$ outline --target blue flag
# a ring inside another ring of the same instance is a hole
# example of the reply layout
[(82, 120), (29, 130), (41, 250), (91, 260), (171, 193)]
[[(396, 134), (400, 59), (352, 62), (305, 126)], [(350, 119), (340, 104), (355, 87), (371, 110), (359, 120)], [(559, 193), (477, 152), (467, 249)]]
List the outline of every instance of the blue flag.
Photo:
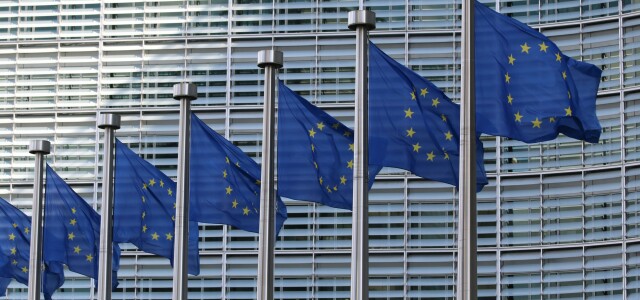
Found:
[[(278, 96), (278, 191), (280, 195), (288, 198), (315, 202), (337, 208), (352, 210), (353, 187), (354, 145), (353, 131), (322, 110), (313, 105), (288, 88), (284, 83), (280, 80)], [(376, 174), (380, 171), (381, 167), (370, 165), (369, 169), (370, 187)]]
[[(114, 242), (131, 243), (143, 251), (168, 258), (173, 265), (174, 239), (174, 229), (176, 194), (176, 183), (148, 162), (140, 157), (120, 141), (116, 139), (115, 177), (114, 182)], [(188, 274), (199, 275), (198, 223), (190, 219), (189, 230), (188, 253)]]
[(529, 143), (554, 139), (560, 133), (578, 139), (594, 143), (598, 142), (601, 130), (595, 111), (595, 104), (601, 71), (593, 65), (577, 61), (562, 54), (558, 47), (542, 34), (514, 19), (501, 15), (475, 0), (475, 60), (477, 131), (487, 134), (507, 137)]
[[(381, 162), (369, 161), (389, 167), (394, 167), (410, 171), (423, 178), (458, 186), (459, 174), (460, 108), (433, 84), (389, 57), (370, 41), (369, 68), (369, 110), (370, 114), (369, 127), (371, 157)], [(484, 168), (482, 143), (477, 137), (476, 142), (477, 184), (479, 189), (488, 183)]]
[[(30, 236), (31, 222), (30, 218), (21, 211), (4, 200), (0, 198), (0, 274), (5, 278), (12, 278), (25, 285), (28, 285), (28, 280), (30, 249)], [(61, 264), (56, 262), (48, 262), (44, 264), (43, 281), (43, 292), (47, 300), (50, 300), (52, 295), (64, 282), (63, 268)], [(0, 280), (2, 284), (6, 283), (6, 279)], [(5, 285), (3, 290), (7, 290)]]
[(6, 296), (6, 292), (7, 288), (11, 281), (11, 279), (9, 278), (0, 278), (0, 297), (2, 297)]
[[(98, 280), (100, 233), (100, 215), (85, 201), (47, 164), (46, 169), (46, 180), (43, 237), (44, 242), (43, 249), (43, 260), (49, 262), (58, 262), (66, 265), (72, 271)], [(117, 272), (119, 267), (120, 247), (114, 242), (113, 247), (113, 282), (113, 288), (118, 287)]]
[[(260, 166), (237, 147), (213, 130), (192, 113), (190, 172), (190, 212), (193, 219), (204, 223), (225, 224), (233, 226), (246, 231), (259, 233), (260, 200)], [(279, 231), (287, 217), (286, 207), (278, 195), (276, 202), (276, 230)]]

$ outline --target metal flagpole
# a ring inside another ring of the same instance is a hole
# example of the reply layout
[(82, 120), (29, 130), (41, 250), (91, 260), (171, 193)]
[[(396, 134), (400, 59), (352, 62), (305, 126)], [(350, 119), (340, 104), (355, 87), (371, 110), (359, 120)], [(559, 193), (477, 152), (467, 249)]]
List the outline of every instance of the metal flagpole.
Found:
[(113, 184), (113, 180), (114, 172), (113, 165), (115, 137), (114, 132), (120, 128), (120, 115), (106, 113), (100, 115), (97, 127), (104, 130), (103, 181), (102, 190), (100, 239), (99, 254), (99, 270), (98, 275), (99, 279), (98, 288), (98, 300), (111, 300), (112, 290), (112, 270), (113, 240), (112, 236), (113, 230), (113, 199), (114, 195)]
[(44, 160), (44, 155), (50, 154), (50, 142), (45, 140), (31, 140), (28, 149), (30, 153), (35, 155), (34, 186), (32, 210), (31, 238), (30, 243), (29, 277), (28, 278), (28, 300), (39, 300), (42, 284), (42, 267), (43, 225), (43, 203), (44, 199), (43, 194)]
[(188, 257), (187, 253), (189, 233), (189, 184), (190, 142), (191, 118), (190, 101), (197, 99), (197, 89), (196, 85), (184, 82), (173, 85), (173, 98), (180, 101), (179, 140), (178, 157), (176, 199), (174, 246), (173, 286), (172, 295), (172, 300), (188, 300), (188, 273)]
[(462, 71), (460, 133), (460, 146), (459, 205), (458, 254), (457, 300), (477, 300), (477, 229), (476, 178), (476, 169), (475, 90), (475, 73), (473, 16), (474, 18), (474, 0), (465, 0), (463, 4), (462, 41)]
[(260, 202), (259, 244), (258, 267), (257, 300), (273, 300), (274, 262), (275, 230), (276, 219), (275, 208), (276, 203), (274, 183), (274, 147), (275, 125), (275, 102), (276, 70), (283, 66), (283, 56), (282, 52), (275, 50), (263, 50), (258, 52), (258, 61), (257, 66), (265, 69), (263, 124)]
[(351, 289), (350, 300), (368, 300), (369, 258), (368, 225), (368, 121), (368, 31), (375, 28), (375, 13), (370, 11), (362, 10), (348, 12), (348, 28), (356, 31), (356, 68), (355, 79), (356, 83), (355, 96), (355, 122), (354, 145), (353, 192), (352, 238), (351, 275)]

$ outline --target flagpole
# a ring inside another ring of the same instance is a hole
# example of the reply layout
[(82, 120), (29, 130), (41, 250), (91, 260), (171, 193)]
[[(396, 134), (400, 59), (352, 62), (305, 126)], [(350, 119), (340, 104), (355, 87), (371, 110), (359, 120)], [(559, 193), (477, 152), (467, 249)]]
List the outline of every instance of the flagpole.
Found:
[(353, 188), (352, 239), (351, 274), (351, 289), (350, 300), (368, 300), (369, 288), (369, 259), (368, 222), (368, 128), (369, 123), (368, 110), (368, 31), (375, 28), (375, 13), (371, 11), (359, 10), (348, 12), (348, 28), (356, 31), (356, 36), (355, 115), (354, 151)]
[(112, 272), (113, 240), (112, 236), (113, 230), (113, 199), (114, 195), (113, 184), (113, 177), (114, 173), (113, 164), (115, 137), (115, 130), (119, 129), (121, 123), (120, 115), (106, 113), (100, 115), (98, 121), (98, 128), (104, 129), (103, 179), (102, 190), (100, 238), (99, 259), (99, 270), (98, 275), (99, 279), (98, 288), (98, 300), (111, 300), (112, 293)]
[(31, 140), (28, 149), (30, 153), (35, 155), (34, 186), (32, 210), (31, 238), (30, 243), (29, 277), (28, 278), (28, 300), (40, 300), (40, 295), (42, 284), (42, 279), (41, 275), (42, 271), (42, 257), (43, 235), (43, 200), (44, 202), (43, 191), (44, 161), (44, 155), (50, 154), (50, 142), (45, 140)]
[(190, 102), (197, 99), (197, 86), (190, 83), (183, 82), (173, 85), (173, 99), (180, 101), (179, 131), (178, 159), (176, 193), (175, 229), (174, 240), (173, 271), (173, 279), (172, 300), (188, 300), (188, 256), (186, 253), (188, 248), (189, 228), (189, 179), (191, 115)]
[(477, 300), (477, 214), (476, 191), (476, 166), (475, 93), (474, 26), (474, 0), (463, 0), (462, 41), (462, 71), (460, 133), (460, 148), (459, 207), (458, 245), (457, 300)]
[(258, 61), (257, 65), (265, 70), (262, 149), (260, 203), (259, 244), (258, 265), (257, 300), (273, 300), (274, 262), (275, 232), (276, 221), (275, 206), (276, 205), (274, 182), (274, 148), (275, 126), (275, 100), (276, 74), (277, 70), (283, 66), (283, 55), (281, 51), (273, 50), (263, 50), (258, 52)]

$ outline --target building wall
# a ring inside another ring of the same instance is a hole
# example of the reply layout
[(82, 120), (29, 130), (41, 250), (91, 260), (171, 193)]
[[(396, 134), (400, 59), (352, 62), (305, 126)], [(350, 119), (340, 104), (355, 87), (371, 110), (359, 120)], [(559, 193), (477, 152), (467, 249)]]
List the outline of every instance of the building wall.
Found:
[[(347, 13), (362, 4), (377, 13), (377, 27), (370, 38), (390, 55), (430, 80), (457, 101), (460, 83), (460, 0), (156, 0), (1, 0), (0, 5), (0, 195), (30, 214), (34, 158), (26, 152), (29, 139), (47, 139), (53, 143), (48, 162), (77, 192), (96, 208), (101, 197), (101, 131), (96, 130), (96, 117), (103, 112), (121, 113), (123, 124), (116, 136), (170, 176), (176, 176), (178, 102), (172, 99), (172, 85), (186, 78), (198, 85), (199, 99), (192, 104), (198, 116), (258, 161), (260, 157), (263, 77), (256, 65), (257, 51), (274, 46), (285, 53), (285, 64), (280, 76), (291, 88), (351, 127), (353, 123), (355, 35), (346, 28)], [(537, 28), (557, 43), (566, 55), (595, 64), (604, 70), (596, 109), (603, 128), (600, 144), (587, 144), (564, 137), (548, 142), (528, 145), (516, 141), (484, 136), (485, 162), (491, 183), (478, 195), (480, 299), (640, 299), (640, 0), (481, 0), (486, 4)], [(370, 193), (371, 299), (455, 299), (457, 197), (452, 186), (423, 180), (398, 169), (384, 169)], [(351, 213), (305, 202), (288, 201), (289, 218), (276, 244), (276, 299), (349, 299)], [(201, 225), (200, 238), (202, 273), (189, 279), (190, 299), (255, 299), (257, 235), (218, 225)], [(134, 247), (123, 245), (119, 286), (112, 299), (171, 299), (171, 274), (168, 260), (136, 251)], [(68, 272), (67, 281), (55, 299), (88, 299), (93, 291), (90, 280)], [(13, 282), (6, 299), (26, 299), (26, 287)]]

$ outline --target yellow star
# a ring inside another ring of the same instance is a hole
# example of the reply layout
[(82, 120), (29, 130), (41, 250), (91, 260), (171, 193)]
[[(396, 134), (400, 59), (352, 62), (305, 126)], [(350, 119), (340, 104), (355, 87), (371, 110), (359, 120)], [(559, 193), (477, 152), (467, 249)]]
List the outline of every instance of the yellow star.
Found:
[(407, 134), (407, 137), (413, 137), (413, 136), (416, 132), (412, 129), (414, 128), (410, 128), (409, 130), (406, 130)]
[(514, 65), (514, 63), (516, 60), (511, 53), (508, 58), (509, 60), (509, 64)]
[(528, 54), (529, 52), (530, 47), (528, 46), (526, 42), (525, 41), (524, 45), (520, 45), (521, 49), (521, 52), (526, 53)]
[(425, 95), (429, 93), (428, 92), (427, 88), (423, 88), (422, 90), (421, 88), (421, 96), (424, 96), (422, 97), (427, 96)]
[(325, 126), (326, 125), (322, 122), (318, 123), (317, 122), (317, 127), (321, 132)]
[(561, 62), (562, 58), (560, 54), (561, 53), (557, 53), (555, 54), (556, 58), (556, 61)]
[(250, 210), (248, 209), (250, 208), (246, 207), (244, 208), (243, 209), (243, 215), (249, 215)]
[(405, 118), (412, 118), (412, 115), (415, 113), (409, 108), (406, 110), (404, 110), (405, 114)]
[(173, 204), (173, 209), (175, 209), (177, 205), (177, 204), (175, 201)]
[(446, 134), (445, 132), (445, 136), (446, 140), (452, 140), (453, 135), (452, 134), (449, 130)]
[(228, 164), (230, 164), (230, 161), (228, 157), (225, 157), (225, 162)]
[(416, 96), (415, 91), (412, 91), (411, 94), (411, 98), (412, 100), (416, 100)]
[(69, 223), (70, 225), (75, 226), (77, 223), (76, 219), (71, 219)]
[(73, 214), (75, 214), (77, 210), (75, 209), (77, 208), (72, 208), (71, 210)]
[(513, 98), (511, 94), (509, 94), (507, 98), (508, 99), (508, 103), (511, 104), (512, 104), (514, 98)]
[(323, 177), (319, 177), (319, 182), (321, 186), (323, 183)]
[(143, 225), (142, 230), (143, 233), (147, 233), (146, 232), (148, 229), (149, 228), (145, 225), (147, 224)]
[(254, 184), (255, 183), (257, 185), (261, 185), (261, 180), (255, 180)]
[(17, 223), (13, 223), (12, 225), (15, 229), (16, 227), (17, 229), (18, 225)]
[(146, 216), (146, 211), (143, 211), (141, 217), (143, 220)]
[(10, 249), (10, 251), (11, 255), (15, 255), (17, 253), (17, 249), (14, 247)]
[(145, 203), (146, 201), (146, 200), (145, 196), (142, 196), (142, 202)]
[(432, 106), (433, 106), (437, 108), (438, 104), (440, 103), (438, 98), (434, 98), (433, 100), (432, 98)]
[(337, 130), (339, 128), (340, 124), (338, 123), (334, 123), (332, 126), (332, 128)]
[(313, 161), (315, 162), (313, 162), (316, 169), (318, 169), (318, 165), (317, 162)]
[(349, 131), (345, 131), (343, 135), (347, 137), (350, 137), (351, 136), (351, 132)]
[(568, 98), (571, 99), (571, 95), (570, 91), (567, 91), (568, 95)]
[(152, 240), (158, 240), (159, 236), (155, 231), (152, 235), (151, 233)]
[(168, 188), (167, 191), (169, 196), (172, 196), (173, 194), (173, 192), (171, 188)]
[(144, 183), (143, 184), (143, 189), (147, 189), (147, 187), (148, 187), (146, 182)]
[(240, 168), (240, 166), (239, 161), (234, 164), (239, 168)]
[(547, 52), (547, 50), (548, 46), (544, 43), (546, 42), (542, 42), (541, 44), (538, 44), (540, 48), (540, 51)]
[(566, 71), (563, 71), (562, 74), (563, 79), (565, 79), (566, 81), (567, 76)]
[(419, 145), (419, 143), (414, 144), (412, 145), (413, 147), (413, 151), (415, 152), (419, 152), (419, 150), (422, 146)]
[(229, 193), (230, 195), (233, 190), (231, 187), (232, 186), (229, 186), (225, 189), (226, 191), (227, 196)]
[(315, 145), (311, 144), (311, 148), (312, 152), (315, 152)]
[(28, 272), (28, 268), (25, 266), (23, 266), (21, 270), (22, 270), (23, 273), (27, 273)]
[(312, 128), (313, 129), (308, 130), (310, 137), (314, 138), (316, 133), (314, 129)]
[(514, 115), (515, 117), (515, 121), (517, 122), (521, 122), (521, 120), (523, 116), (521, 115), (520, 115), (519, 111)]
[(537, 117), (533, 122), (532, 120), (533, 128), (541, 128), (541, 125), (542, 121), (540, 121)]
[(354, 151), (354, 144), (350, 143), (349, 145), (349, 149), (350, 151)]
[(326, 186), (326, 189), (328, 193), (332, 193), (332, 191), (330, 187), (328, 186)]
[(167, 240), (172, 240), (173, 237), (171, 233), (166, 233), (168, 234), (165, 234)]
[(347, 167), (351, 169), (353, 169), (354, 162), (352, 161), (354, 160), (351, 160), (347, 162)]
[(87, 256), (86, 254), (86, 261), (91, 262), (92, 262), (93, 258), (92, 254), (88, 254)]
[(25, 227), (24, 230), (25, 234), (29, 234), (30, 232), (30, 231), (29, 227)]
[(232, 208), (237, 208), (238, 203), (236, 199), (234, 199), (234, 201), (232, 203)]
[(175, 222), (175, 215), (172, 215), (171, 220)]
[(340, 177), (340, 180), (341, 184), (346, 184), (347, 180), (347, 179), (344, 175)]
[(78, 246), (74, 247), (74, 253), (79, 254), (80, 254), (81, 250), (82, 249)]
[(338, 189), (337, 186), (334, 186), (333, 189), (335, 191), (339, 190)]
[(68, 234), (68, 239), (70, 240), (74, 240), (75, 236), (73, 232), (72, 232)]
[(154, 186), (156, 183), (155, 179), (150, 179), (149, 181), (149, 185), (152, 186)]
[(446, 151), (444, 154), (444, 158), (447, 160), (451, 159), (449, 157), (449, 155)]
[(164, 183), (161, 179), (160, 182), (160, 187), (164, 187)]
[(9, 240), (15, 240), (15, 236), (12, 232), (10, 235), (9, 233)]
[(510, 78), (510, 76), (507, 72), (505, 75), (505, 81), (506, 83), (510, 83), (511, 76)]
[(433, 161), (435, 157), (435, 153), (434, 155), (433, 151), (429, 152), (431, 153), (427, 153), (427, 160), (429, 161)]
[(552, 123), (554, 123), (556, 121), (555, 117), (550, 117), (549, 121)]
[(227, 178), (228, 175), (226, 170), (223, 170), (223, 178)]
[(444, 122), (448, 121), (447, 120), (446, 116), (443, 114), (442, 113), (441, 118), (443, 121)]
[(572, 111), (570, 107), (568, 107), (564, 109), (565, 111), (565, 116), (572, 116)]
[(17, 265), (18, 264), (17, 260), (13, 259), (12, 261), (12, 265)]

